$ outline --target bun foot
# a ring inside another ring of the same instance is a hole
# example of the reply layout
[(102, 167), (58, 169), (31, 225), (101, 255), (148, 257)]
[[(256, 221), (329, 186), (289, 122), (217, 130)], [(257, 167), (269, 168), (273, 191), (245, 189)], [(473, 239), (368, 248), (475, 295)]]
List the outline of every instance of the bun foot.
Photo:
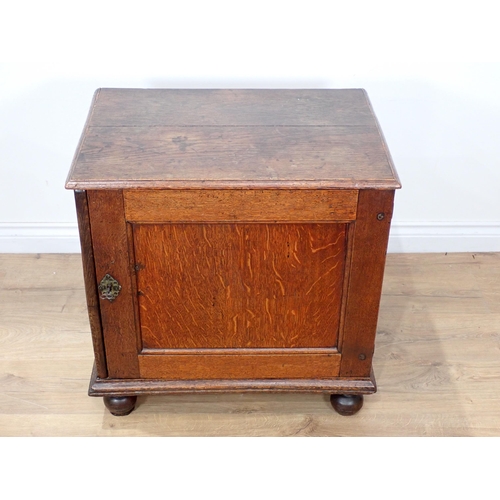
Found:
[(341, 415), (346, 416), (351, 416), (355, 414), (362, 408), (363, 404), (363, 395), (352, 395), (332, 394), (330, 397), (330, 401), (335, 411)]
[(136, 396), (126, 396), (122, 397), (108, 396), (103, 397), (104, 404), (113, 416), (125, 416), (129, 414), (134, 410), (137, 398)]

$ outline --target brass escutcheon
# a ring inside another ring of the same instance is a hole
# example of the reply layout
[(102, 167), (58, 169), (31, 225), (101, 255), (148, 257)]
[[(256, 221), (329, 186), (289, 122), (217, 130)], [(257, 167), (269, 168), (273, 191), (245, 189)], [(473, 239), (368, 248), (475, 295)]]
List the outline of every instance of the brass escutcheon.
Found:
[(118, 281), (108, 274), (106, 274), (101, 281), (98, 287), (102, 299), (108, 299), (111, 303), (120, 294), (121, 286)]

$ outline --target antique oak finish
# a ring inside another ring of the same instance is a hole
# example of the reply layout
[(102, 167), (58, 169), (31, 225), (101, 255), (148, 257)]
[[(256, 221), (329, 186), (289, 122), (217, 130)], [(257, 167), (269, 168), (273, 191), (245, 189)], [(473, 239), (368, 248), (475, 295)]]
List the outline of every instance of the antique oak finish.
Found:
[(96, 361), (88, 394), (102, 397), (113, 415), (126, 415), (133, 410), (137, 395), (203, 391), (285, 391), (330, 393), (333, 407), (342, 415), (353, 415), (363, 406), (363, 395), (377, 391), (371, 367), (394, 191), (401, 186), (366, 94), (363, 90), (168, 90), (100, 89), (96, 93), (65, 187), (75, 190), (87, 300)]

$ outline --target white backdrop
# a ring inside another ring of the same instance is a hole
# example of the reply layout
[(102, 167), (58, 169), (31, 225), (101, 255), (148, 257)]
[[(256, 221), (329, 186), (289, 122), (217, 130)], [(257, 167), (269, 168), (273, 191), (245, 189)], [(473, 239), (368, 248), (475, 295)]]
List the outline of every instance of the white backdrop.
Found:
[(134, 4), (100, 1), (83, 3), (76, 11), (71, 2), (27, 2), (11, 7), (0, 32), (0, 252), (79, 252), (73, 194), (64, 190), (64, 182), (83, 126), (94, 90), (99, 87), (248, 88), (366, 88), (380, 122), (404, 187), (397, 194), (390, 250), (407, 252), (500, 251), (500, 61), (497, 53), (500, 46), (494, 2), (474, 2), (474, 11), (455, 2), (272, 2), (144, 2)]

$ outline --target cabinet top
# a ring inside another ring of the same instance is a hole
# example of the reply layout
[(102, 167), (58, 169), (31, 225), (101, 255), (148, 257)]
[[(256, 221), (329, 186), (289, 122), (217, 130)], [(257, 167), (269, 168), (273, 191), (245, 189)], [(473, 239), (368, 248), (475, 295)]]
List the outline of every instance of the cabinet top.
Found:
[(65, 186), (70, 189), (179, 188), (314, 188), (395, 189), (401, 186), (378, 123), (365, 91), (361, 89), (333, 90), (188, 90), (166, 89), (97, 89)]

